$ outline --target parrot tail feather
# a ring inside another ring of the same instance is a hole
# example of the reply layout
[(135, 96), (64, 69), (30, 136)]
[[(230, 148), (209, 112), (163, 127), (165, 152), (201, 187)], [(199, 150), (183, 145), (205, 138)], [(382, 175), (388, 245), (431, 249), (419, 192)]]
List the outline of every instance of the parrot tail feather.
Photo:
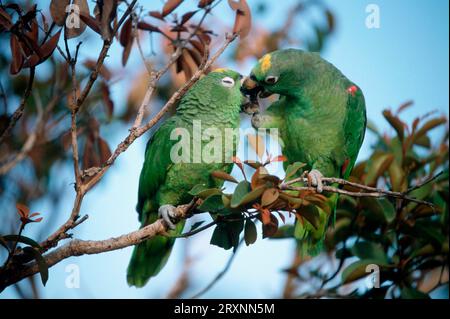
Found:
[[(149, 239), (135, 246), (133, 252), (127, 271), (127, 281), (129, 286), (144, 287), (150, 278), (156, 276), (166, 264), (169, 258), (176, 239), (159, 235)], [(172, 232), (176, 234), (181, 234), (184, 224), (183, 220), (177, 225), (177, 229)]]

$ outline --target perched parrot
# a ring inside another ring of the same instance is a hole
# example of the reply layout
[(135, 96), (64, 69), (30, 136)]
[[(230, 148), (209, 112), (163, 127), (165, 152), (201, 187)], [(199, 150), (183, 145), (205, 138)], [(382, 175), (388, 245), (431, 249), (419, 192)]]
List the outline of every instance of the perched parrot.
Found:
[[(287, 159), (286, 164), (297, 162), (306, 163), (310, 182), (319, 193), (323, 191), (322, 176), (348, 178), (354, 165), (364, 138), (366, 125), (366, 114), (364, 97), (360, 88), (348, 79), (335, 67), (317, 54), (295, 49), (285, 49), (266, 54), (261, 58), (243, 83), (242, 91), (254, 100), (257, 93), (261, 97), (266, 97), (271, 94), (279, 94), (279, 99), (268, 107), (264, 113), (255, 113), (252, 119), (253, 126), (257, 128), (278, 128), (282, 139), (282, 150)], [(330, 214), (319, 208), (319, 226), (316, 230), (308, 221), (295, 226), (300, 228), (299, 234), (304, 238), (302, 250), (311, 256), (320, 252), (331, 215), (335, 216), (335, 209), (338, 198), (337, 194), (327, 194)]]
[[(181, 234), (184, 224), (183, 220), (175, 226), (174, 210), (177, 205), (189, 203), (192, 197), (188, 193), (195, 185), (202, 184), (208, 187), (222, 187), (223, 181), (213, 180), (210, 174), (216, 170), (231, 172), (232, 164), (231, 158), (235, 153), (239, 140), (237, 136), (232, 140), (233, 148), (226, 148), (222, 140), (216, 141), (222, 152), (221, 159), (212, 163), (204, 162), (201, 154), (195, 154), (194, 143), (201, 143), (203, 148), (210, 141), (206, 138), (193, 132), (195, 128), (195, 121), (200, 122), (202, 132), (211, 129), (218, 131), (221, 135), (221, 139), (225, 137), (225, 128), (235, 129), (239, 128), (241, 105), (244, 99), (240, 90), (242, 77), (239, 73), (226, 69), (217, 69), (196, 82), (181, 100), (177, 108), (176, 114), (164, 122), (149, 140), (146, 148), (144, 165), (140, 174), (137, 209), (142, 227), (154, 222), (159, 218), (163, 218), (171, 229), (170, 235)], [(157, 275), (167, 262), (175, 239), (167, 236), (157, 236), (135, 246), (127, 271), (127, 278), (128, 284), (140, 287), (144, 286), (150, 278)], [(173, 161), (173, 148), (179, 141), (173, 139), (173, 135), (183, 131), (189, 133), (187, 158), (182, 161)]]

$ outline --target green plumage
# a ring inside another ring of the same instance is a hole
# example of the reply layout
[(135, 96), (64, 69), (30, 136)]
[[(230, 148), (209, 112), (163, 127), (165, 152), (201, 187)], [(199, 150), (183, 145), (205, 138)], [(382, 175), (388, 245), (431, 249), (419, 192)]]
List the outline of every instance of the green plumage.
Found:
[[(158, 210), (160, 206), (169, 204), (175, 206), (188, 203), (192, 198), (188, 193), (196, 184), (204, 184), (210, 187), (220, 187), (224, 182), (214, 180), (210, 175), (211, 171), (220, 170), (230, 172), (232, 168), (231, 158), (237, 148), (238, 136), (235, 137), (233, 150), (225, 150), (225, 128), (239, 128), (239, 116), (242, 100), (242, 96), (240, 92), (240, 74), (230, 70), (221, 69), (210, 73), (197, 82), (186, 94), (179, 103), (176, 114), (164, 122), (149, 140), (146, 148), (144, 164), (140, 176), (137, 209), (142, 227), (151, 223), (158, 219)], [(151, 276), (156, 276), (166, 263), (174, 243), (175, 239), (163, 236), (158, 236), (140, 244), (135, 247), (128, 269), (127, 276), (128, 284), (140, 287), (144, 286)], [(212, 140), (202, 140), (200, 136), (193, 134), (193, 121), (201, 121), (201, 131), (210, 128), (217, 128), (224, 138), (216, 141), (222, 149), (222, 161), (213, 163), (195, 162), (194, 153), (194, 143), (200, 143), (203, 149)], [(181, 139), (171, 140), (171, 135), (182, 130), (189, 132), (188, 145), (188, 160), (174, 163), (171, 150)], [(169, 232), (173, 235), (181, 233), (185, 222), (180, 222), (175, 230)], [(223, 82), (224, 78), (228, 78), (227, 83)], [(231, 77), (233, 85), (229, 85)]]
[[(336, 68), (317, 54), (294, 49), (289, 49), (272, 52), (264, 56), (252, 70), (251, 78), (268, 92), (279, 94), (280, 98), (269, 107), (266, 112), (259, 117), (259, 127), (271, 128), (278, 127), (283, 141), (283, 152), (289, 163), (298, 162), (306, 163), (309, 170), (315, 169), (319, 171), (326, 177), (337, 177), (348, 178), (357, 158), (358, 153), (364, 138), (366, 123), (365, 101), (362, 91)], [(304, 246), (307, 253), (313, 255), (321, 251), (321, 247), (330, 216), (320, 209), (320, 226), (316, 229), (306, 221), (304, 225), (296, 225), (298, 234), (303, 234), (305, 238)], [(334, 194), (328, 194), (330, 210), (334, 213), (338, 196)]]

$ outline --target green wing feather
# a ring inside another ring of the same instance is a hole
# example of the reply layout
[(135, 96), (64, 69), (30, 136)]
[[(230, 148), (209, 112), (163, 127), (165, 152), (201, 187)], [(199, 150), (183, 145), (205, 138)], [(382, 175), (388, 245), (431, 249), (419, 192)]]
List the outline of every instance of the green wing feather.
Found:
[[(175, 141), (170, 141), (170, 133), (176, 126), (176, 116), (169, 119), (156, 131), (147, 144), (144, 164), (140, 175), (137, 210), (142, 227), (151, 223), (157, 220), (159, 204), (156, 199), (160, 186), (164, 184), (167, 174), (172, 164), (170, 157), (170, 150)], [(144, 286), (152, 276), (156, 276), (166, 263), (170, 255), (175, 239), (163, 236), (156, 236), (137, 245), (134, 249), (127, 271), (127, 278), (128, 284), (140, 287)], [(177, 226), (177, 230), (170, 232), (174, 234), (180, 234), (184, 226), (184, 222), (180, 222)]]

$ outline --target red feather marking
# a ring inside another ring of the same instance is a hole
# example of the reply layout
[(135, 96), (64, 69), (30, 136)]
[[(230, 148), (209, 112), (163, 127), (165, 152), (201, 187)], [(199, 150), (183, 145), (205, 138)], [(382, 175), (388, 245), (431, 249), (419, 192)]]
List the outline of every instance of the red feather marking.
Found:
[(356, 91), (357, 93), (358, 88), (354, 85), (350, 86), (348, 89), (347, 87), (347, 92), (353, 96), (354, 98)]
[(346, 158), (341, 168), (341, 176), (344, 176), (350, 162), (350, 159), (348, 158)]

